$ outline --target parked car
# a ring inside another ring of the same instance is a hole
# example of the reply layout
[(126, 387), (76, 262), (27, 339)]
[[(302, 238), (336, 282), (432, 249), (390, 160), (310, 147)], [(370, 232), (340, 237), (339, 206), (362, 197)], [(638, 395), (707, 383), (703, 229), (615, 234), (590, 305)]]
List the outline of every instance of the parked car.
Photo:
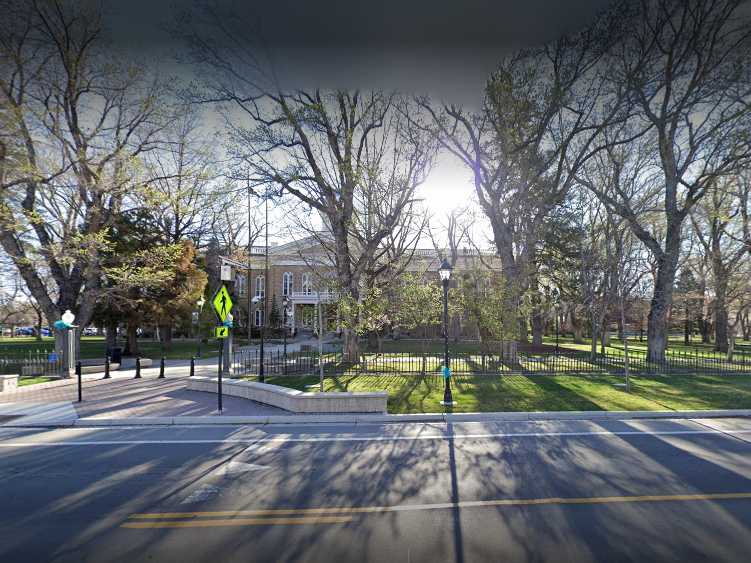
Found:
[(84, 336), (96, 336), (98, 332), (96, 327), (85, 327), (82, 332), (83, 337)]
[(17, 327), (15, 333), (16, 336), (34, 336), (35, 334), (35, 329), (32, 327)]

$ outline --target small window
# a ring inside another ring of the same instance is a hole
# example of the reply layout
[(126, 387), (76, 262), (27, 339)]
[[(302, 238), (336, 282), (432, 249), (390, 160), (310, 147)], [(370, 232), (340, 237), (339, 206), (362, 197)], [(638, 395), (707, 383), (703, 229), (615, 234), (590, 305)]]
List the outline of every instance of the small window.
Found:
[(261, 309), (256, 309), (255, 314), (255, 326), (258, 327), (262, 326), (264, 321), (264, 311)]
[(265, 279), (262, 275), (256, 277), (255, 297), (260, 298), (264, 298), (265, 294)]

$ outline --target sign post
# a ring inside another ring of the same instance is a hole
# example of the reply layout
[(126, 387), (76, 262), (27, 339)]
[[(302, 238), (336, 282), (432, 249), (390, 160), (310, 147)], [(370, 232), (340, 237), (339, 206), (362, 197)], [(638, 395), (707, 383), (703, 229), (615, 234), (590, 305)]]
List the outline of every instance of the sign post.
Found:
[(232, 326), (232, 318), (231, 311), (233, 304), (231, 297), (225, 286), (222, 284), (214, 296), (212, 303), (220, 325), (215, 328), (215, 337), (220, 341), (220, 348), (218, 362), (218, 411), (221, 415), (223, 408), (222, 378), (223, 374), (223, 364), (225, 349), (225, 339), (230, 338), (230, 330)]

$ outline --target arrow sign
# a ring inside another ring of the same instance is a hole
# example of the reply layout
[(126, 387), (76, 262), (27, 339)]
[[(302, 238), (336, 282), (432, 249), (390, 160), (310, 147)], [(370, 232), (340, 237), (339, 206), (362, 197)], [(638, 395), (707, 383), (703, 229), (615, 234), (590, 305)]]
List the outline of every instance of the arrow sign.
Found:
[(233, 304), (231, 297), (225, 286), (223, 284), (213, 297), (213, 306), (219, 320), (223, 323), (226, 319), (232, 308)]

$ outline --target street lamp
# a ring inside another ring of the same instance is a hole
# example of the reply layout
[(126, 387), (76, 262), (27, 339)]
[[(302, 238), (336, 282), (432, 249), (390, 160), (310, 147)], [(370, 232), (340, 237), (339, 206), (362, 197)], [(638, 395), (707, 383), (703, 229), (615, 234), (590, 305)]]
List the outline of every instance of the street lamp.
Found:
[(200, 318), (203, 308), (205, 304), (205, 299), (203, 295), (201, 295), (200, 299), (195, 303), (198, 308), (198, 313), (196, 317), (197, 333), (198, 342), (197, 357), (200, 358), (201, 356), (201, 339)]
[(438, 271), (443, 288), (443, 314), (444, 336), (444, 363), (443, 374), (445, 382), (444, 391), (444, 400), (440, 403), (445, 406), (452, 406), (455, 404), (453, 400), (450, 382), (450, 378), (451, 374), (450, 370), (448, 346), (448, 291), (452, 268), (450, 264), (445, 260), (443, 260)]
[(75, 320), (75, 315), (72, 313), (70, 309), (68, 309), (62, 314), (61, 318), (62, 322), (68, 327), (72, 327)]
[(288, 318), (288, 312), (289, 298), (285, 295), (282, 300), (283, 306), (283, 362), (284, 360), (283, 369), (283, 374), (286, 375), (287, 367), (287, 340)]

